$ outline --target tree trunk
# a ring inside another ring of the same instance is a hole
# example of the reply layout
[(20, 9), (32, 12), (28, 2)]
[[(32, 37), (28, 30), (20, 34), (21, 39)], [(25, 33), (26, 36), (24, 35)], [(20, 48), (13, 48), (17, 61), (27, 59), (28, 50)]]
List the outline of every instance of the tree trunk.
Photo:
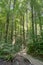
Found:
[(36, 15), (36, 11), (35, 13), (35, 40), (37, 43), (37, 26)]
[(9, 21), (9, 13), (7, 13), (7, 17), (6, 26), (5, 38), (5, 42), (7, 43), (7, 37), (8, 33)]
[(24, 23), (24, 14), (23, 16), (23, 42), (24, 46), (26, 46), (25, 39), (25, 34)]
[(9, 18), (10, 10), (11, 0), (9, 2), (9, 7), (7, 13), (7, 17), (5, 18), (7, 18), (6, 22), (6, 26), (5, 37), (5, 43), (7, 43), (7, 39), (8, 33), (9, 22)]
[(33, 16), (34, 18), (33, 13), (33, 5), (31, 5), (31, 9), (32, 19), (32, 35), (33, 43), (35, 43), (34, 34), (34, 21)]
[(41, 19), (41, 15), (39, 13), (39, 19), (40, 31), (41, 39), (42, 37), (42, 28)]

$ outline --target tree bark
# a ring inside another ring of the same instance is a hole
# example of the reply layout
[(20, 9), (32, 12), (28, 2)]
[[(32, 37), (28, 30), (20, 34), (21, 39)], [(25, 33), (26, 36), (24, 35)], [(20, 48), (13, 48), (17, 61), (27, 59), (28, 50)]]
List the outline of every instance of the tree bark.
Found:
[(7, 43), (7, 37), (8, 33), (9, 21), (9, 13), (7, 13), (7, 17), (6, 26), (5, 38), (5, 42)]
[(32, 20), (32, 35), (33, 43), (35, 43), (34, 34), (34, 21), (33, 17), (34, 17), (33, 13), (34, 9), (33, 11), (33, 5), (31, 3), (31, 8)]
[(6, 26), (5, 37), (5, 43), (7, 43), (7, 38), (8, 34), (9, 22), (9, 15), (10, 17), (9, 13), (10, 15), (10, 10), (11, 0), (10, 0), (9, 5), (9, 7), (7, 12), (7, 16), (6, 19), (7, 17), (6, 22)]
[(23, 16), (23, 42), (24, 46), (26, 46), (25, 39), (25, 33), (24, 24), (25, 26), (24, 21), (24, 14)]

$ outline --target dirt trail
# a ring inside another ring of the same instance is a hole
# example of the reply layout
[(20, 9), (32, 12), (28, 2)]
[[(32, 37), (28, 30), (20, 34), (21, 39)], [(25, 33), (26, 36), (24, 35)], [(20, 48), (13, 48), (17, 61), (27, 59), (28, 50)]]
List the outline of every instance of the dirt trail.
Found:
[(30, 62), (34, 65), (43, 65), (43, 62), (39, 60), (34, 58), (31, 56), (26, 54), (25, 50), (24, 50), (19, 53), (22, 57), (23, 56), (29, 60), (30, 60)]
[(32, 65), (30, 61), (26, 58), (22, 56), (17, 54), (12, 60), (8, 61), (1, 59), (0, 60), (0, 65)]
[(34, 58), (31, 56), (26, 54), (26, 49), (24, 49), (24, 50), (19, 52), (12, 60), (13, 61), (8, 61), (1, 59), (0, 60), (0, 65), (43, 65), (43, 62), (39, 61), (39, 60)]

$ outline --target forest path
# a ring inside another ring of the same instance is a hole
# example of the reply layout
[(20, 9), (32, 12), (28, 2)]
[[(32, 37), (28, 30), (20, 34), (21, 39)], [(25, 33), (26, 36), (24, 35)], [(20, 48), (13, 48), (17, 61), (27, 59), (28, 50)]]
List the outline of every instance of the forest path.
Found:
[(31, 56), (27, 54), (26, 55), (25, 49), (19, 53), (17, 53), (24, 57), (28, 59), (29, 61), (30, 59), (30, 62), (34, 65), (43, 65), (43, 62), (39, 60), (34, 58)]

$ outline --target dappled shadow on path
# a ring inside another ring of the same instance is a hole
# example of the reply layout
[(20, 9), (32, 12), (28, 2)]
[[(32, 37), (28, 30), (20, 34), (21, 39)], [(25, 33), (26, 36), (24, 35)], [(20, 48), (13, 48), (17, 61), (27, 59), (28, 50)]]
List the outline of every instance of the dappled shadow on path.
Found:
[(0, 60), (0, 65), (32, 65), (30, 61), (22, 56), (17, 54), (12, 60), (8, 61), (1, 59)]

